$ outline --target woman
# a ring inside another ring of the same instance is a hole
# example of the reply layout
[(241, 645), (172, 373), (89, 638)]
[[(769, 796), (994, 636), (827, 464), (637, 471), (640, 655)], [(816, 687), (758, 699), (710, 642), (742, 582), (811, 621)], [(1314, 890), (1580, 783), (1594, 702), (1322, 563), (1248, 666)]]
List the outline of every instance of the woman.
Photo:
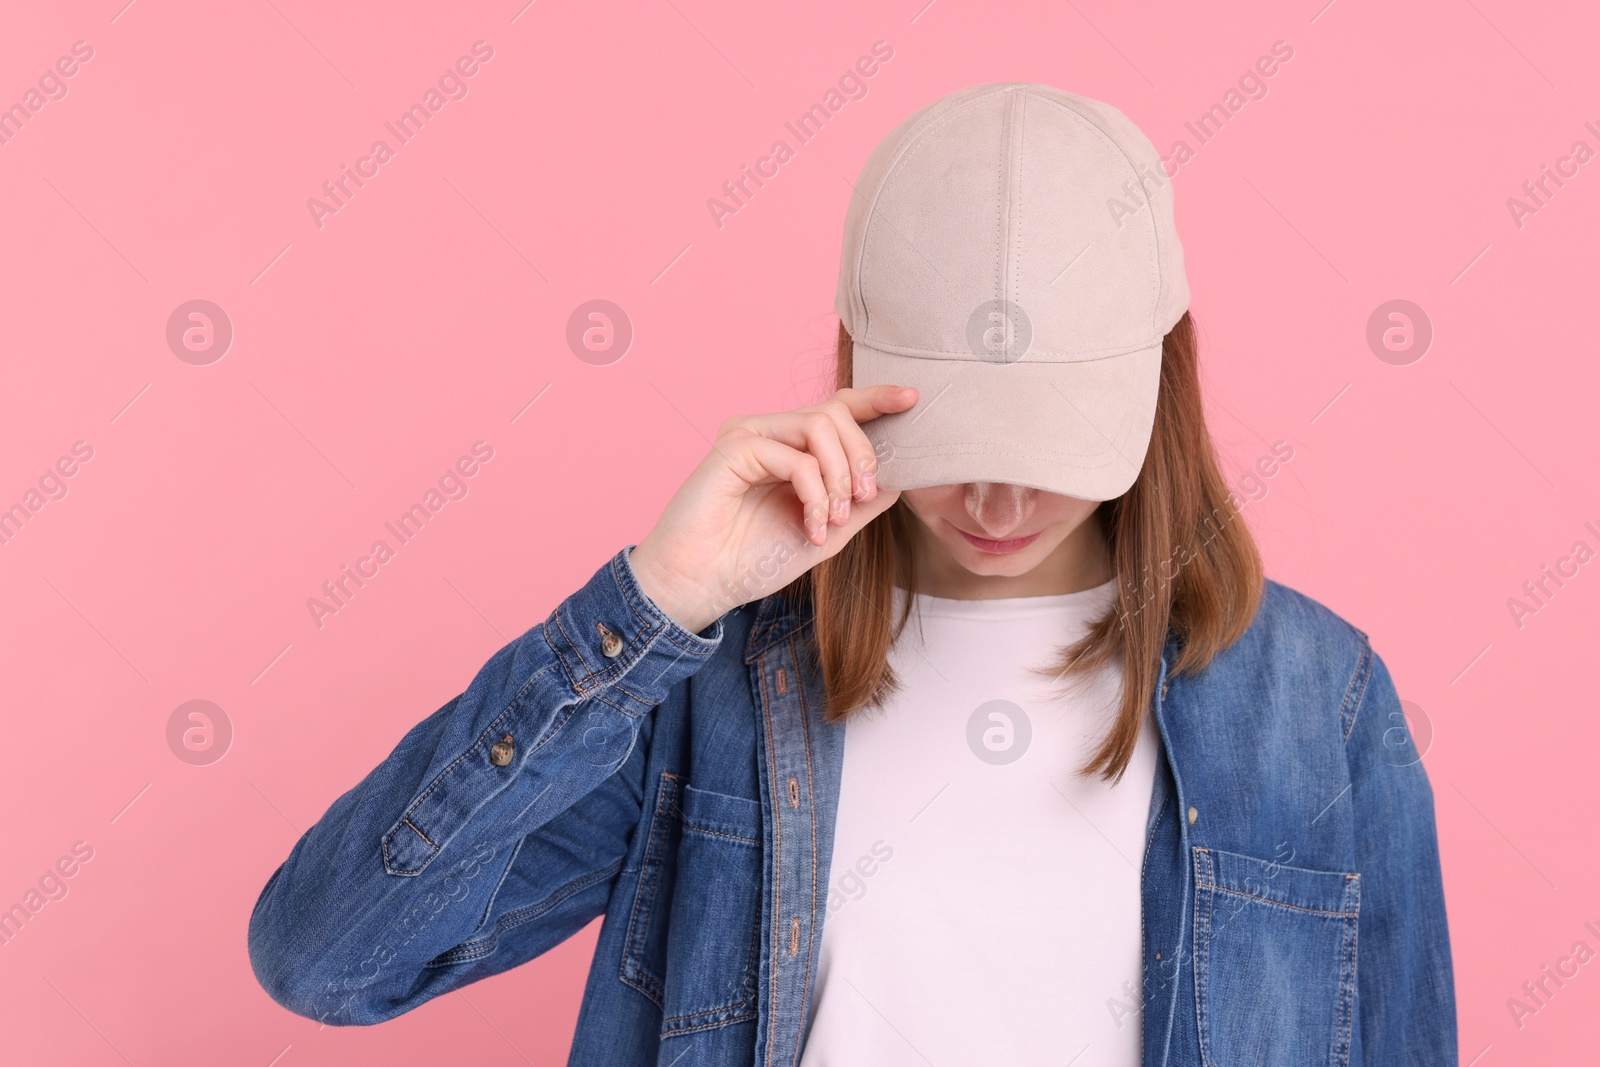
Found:
[(1455, 1063), (1455, 1007), (1431, 796), (1386, 668), (1360, 632), (1311, 600), (1270, 581), (1219, 473), (1200, 404), (1195, 339), (1168, 184), (1150, 142), (1115, 108), (1040, 85), (996, 84), (955, 92), (907, 118), (867, 160), (848, 214), (840, 280), (838, 390), (820, 405), (730, 420), (644, 540), (623, 549), (547, 618), (489, 660), (462, 694), (419, 724), (303, 837), (260, 895), (249, 931), (258, 979), (283, 1006), (331, 1024), (372, 1024), (529, 959), (604, 916), (572, 1050), (574, 1064), (1242, 1064)]

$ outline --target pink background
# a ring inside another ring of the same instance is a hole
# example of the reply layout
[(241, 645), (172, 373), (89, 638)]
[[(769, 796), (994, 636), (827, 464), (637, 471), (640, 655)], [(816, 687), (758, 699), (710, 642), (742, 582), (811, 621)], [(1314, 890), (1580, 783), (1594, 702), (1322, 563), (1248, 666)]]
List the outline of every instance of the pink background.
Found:
[[(80, 840), (94, 855), (0, 952), (0, 1058), (9, 1063), (130, 1064), (565, 1063), (594, 928), (544, 958), (375, 1029), (327, 1029), (278, 1009), (253, 982), (245, 950), (246, 921), (261, 886), (303, 831), (414, 723), (460, 690), (491, 651), (537, 622), (620, 546), (638, 539), (727, 415), (814, 401), (828, 373), (840, 227), (853, 178), (871, 146), (903, 116), (947, 91), (984, 81), (1041, 81), (1117, 104), (1165, 151), (1180, 138), (1197, 150), (1174, 179), (1214, 428), (1233, 479), (1285, 440), (1295, 453), (1246, 510), (1273, 574), (1363, 627), (1426, 722), (1456, 960), (1463, 1064), (1546, 1064), (1592, 1056), (1600, 962), (1590, 963), (1520, 1028), (1506, 1002), (1581, 939), (1600, 952), (1600, 868), (1592, 844), (1597, 728), (1592, 685), (1600, 564), (1589, 564), (1519, 629), (1506, 601), (1580, 539), (1600, 550), (1600, 480), (1594, 465), (1594, 292), (1600, 162), (1590, 162), (1519, 229), (1505, 202), (1600, 123), (1592, 4), (1302, 2), (1221, 5), (822, 3), (784, 7), (692, 0), (601, 5), (526, 1), (341, 6), (286, 0), (217, 4), (103, 0), (9, 8), (0, 19), (0, 105), (19, 100), (80, 39), (94, 54), (0, 151), (5, 253), (0, 268), (0, 507), (19, 502), (78, 440), (94, 454), (0, 551), (2, 908), (17, 902)], [(495, 455), (426, 529), (319, 630), (305, 604), (480, 439)], [(495, 51), (452, 101), (319, 230), (306, 204), (396, 118), (480, 39)], [(576, 359), (564, 338), (571, 311), (596, 297), (620, 304), (636, 330), (625, 357), (602, 367)], [(1364, 339), (1369, 315), (1391, 298), (1419, 304), (1436, 332), (1426, 356), (1402, 367), (1379, 360)], [(201, 367), (176, 358), (164, 335), (173, 309), (196, 298), (220, 304), (235, 332), (224, 358)], [(174, 708), (197, 698), (219, 705), (235, 732), (224, 758), (198, 767), (176, 757), (165, 732)], [(879, 39), (895, 54), (809, 145), (783, 130)], [(1280, 39), (1295, 53), (1209, 144), (1184, 130)], [(705, 202), (781, 137), (796, 157), (719, 230)]]

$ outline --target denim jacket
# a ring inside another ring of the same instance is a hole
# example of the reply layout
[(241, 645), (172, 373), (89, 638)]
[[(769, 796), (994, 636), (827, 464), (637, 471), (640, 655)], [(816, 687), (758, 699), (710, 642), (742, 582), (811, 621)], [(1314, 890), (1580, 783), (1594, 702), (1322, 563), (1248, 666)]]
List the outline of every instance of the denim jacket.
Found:
[[(697, 635), (674, 623), (639, 588), (626, 547), (539, 624), (492, 656), (464, 691), (409, 731), (385, 760), (333, 803), (264, 886), (249, 922), (249, 952), (258, 981), (281, 1006), (329, 1024), (372, 1025), (541, 954), (603, 916), (569, 1063), (610, 1067), (794, 1067), (804, 1044), (825, 913), (846, 727), (827, 722), (806, 607), (780, 592), (730, 613)], [(1252, 627), (1200, 673), (1171, 675), (1178, 639), (1168, 636), (1152, 713), (1161, 741), (1142, 866), (1142, 1061), (1146, 1066), (1456, 1064), (1454, 989), (1430, 785), (1407, 732), (1390, 674), (1363, 634), (1311, 599), (1269, 581)]]

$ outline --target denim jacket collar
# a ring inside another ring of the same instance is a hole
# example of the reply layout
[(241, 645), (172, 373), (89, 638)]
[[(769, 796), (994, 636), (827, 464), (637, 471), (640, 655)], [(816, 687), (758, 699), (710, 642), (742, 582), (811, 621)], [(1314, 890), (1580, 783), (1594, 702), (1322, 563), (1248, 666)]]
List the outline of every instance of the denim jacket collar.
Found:
[(811, 621), (810, 605), (788, 590), (781, 590), (755, 603), (756, 615), (745, 644), (744, 663), (753, 664), (765, 652)]

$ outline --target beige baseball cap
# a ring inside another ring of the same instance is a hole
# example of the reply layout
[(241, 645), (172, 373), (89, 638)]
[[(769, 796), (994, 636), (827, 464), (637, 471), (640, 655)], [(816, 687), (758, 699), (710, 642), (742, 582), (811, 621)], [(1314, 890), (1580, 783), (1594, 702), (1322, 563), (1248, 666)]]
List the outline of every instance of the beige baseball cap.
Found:
[(999, 83), (967, 88), (941, 98), (904, 120), (872, 151), (859, 176), (846, 218), (836, 309), (853, 341), (853, 385), (914, 385), (920, 392), (915, 407), (864, 424), (879, 456), (879, 484), (892, 490), (977, 481), (1013, 483), (1092, 500), (1114, 499), (1132, 487), (1144, 460), (1156, 408), (1163, 338), (1185, 311), (1190, 300), (1172, 208), (1172, 185), (1152, 144), (1127, 117), (1110, 105), (1039, 84)]

